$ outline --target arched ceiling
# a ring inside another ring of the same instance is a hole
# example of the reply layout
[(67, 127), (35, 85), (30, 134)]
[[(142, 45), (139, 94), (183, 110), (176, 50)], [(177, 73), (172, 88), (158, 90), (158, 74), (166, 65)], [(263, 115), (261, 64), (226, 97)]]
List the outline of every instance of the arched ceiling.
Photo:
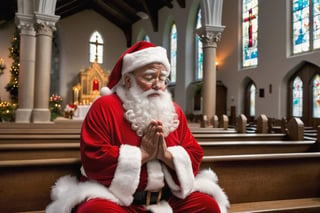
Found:
[[(84, 10), (93, 10), (95, 11), (114, 24), (122, 30), (125, 35), (127, 42), (127, 46), (131, 46), (132, 29), (132, 25), (139, 20), (143, 18), (143, 16), (147, 16), (151, 22), (154, 30), (156, 33), (158, 30), (158, 12), (161, 8), (165, 7), (169, 8), (173, 8), (173, 0), (57, 0), (56, 9), (55, 14), (61, 17), (61, 19), (75, 14)], [(13, 19), (17, 10), (17, 0), (4, 0), (0, 8), (0, 26)], [(178, 4), (181, 8), (185, 8), (185, 0), (176, 0)]]

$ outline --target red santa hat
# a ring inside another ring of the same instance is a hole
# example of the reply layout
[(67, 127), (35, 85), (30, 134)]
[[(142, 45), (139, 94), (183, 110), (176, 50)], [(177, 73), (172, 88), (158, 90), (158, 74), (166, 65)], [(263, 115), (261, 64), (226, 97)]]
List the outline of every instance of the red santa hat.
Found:
[(120, 57), (114, 67), (111, 73), (107, 87), (103, 87), (101, 90), (101, 95), (105, 95), (113, 93), (113, 89), (118, 83), (124, 74), (134, 71), (136, 69), (151, 63), (158, 62), (163, 64), (166, 68), (169, 73), (170, 71), (170, 64), (167, 55), (166, 49), (160, 46), (156, 46), (150, 42), (140, 41), (135, 44), (124, 52)]

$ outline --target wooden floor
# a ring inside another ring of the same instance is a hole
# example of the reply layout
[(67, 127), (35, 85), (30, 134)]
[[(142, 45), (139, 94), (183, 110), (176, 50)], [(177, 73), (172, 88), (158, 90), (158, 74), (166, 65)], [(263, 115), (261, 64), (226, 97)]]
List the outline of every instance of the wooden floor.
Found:
[(274, 201), (249, 202), (247, 203), (233, 204), (229, 210), (229, 213), (244, 213), (251, 212), (249, 213), (268, 212), (299, 212), (303, 213), (312, 212), (320, 212), (320, 198), (304, 198), (302, 199), (278, 200)]

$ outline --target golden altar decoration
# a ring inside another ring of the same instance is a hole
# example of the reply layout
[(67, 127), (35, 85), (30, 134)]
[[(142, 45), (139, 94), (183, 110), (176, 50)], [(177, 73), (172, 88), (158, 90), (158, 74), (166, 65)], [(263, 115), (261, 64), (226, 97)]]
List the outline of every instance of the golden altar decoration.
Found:
[(101, 88), (107, 85), (110, 73), (110, 71), (104, 71), (97, 62), (96, 60), (95, 62), (90, 65), (89, 68), (85, 69), (81, 69), (79, 75), (79, 83), (73, 86), (73, 104), (78, 105), (87, 105), (91, 104), (96, 97), (100, 96), (100, 92)]

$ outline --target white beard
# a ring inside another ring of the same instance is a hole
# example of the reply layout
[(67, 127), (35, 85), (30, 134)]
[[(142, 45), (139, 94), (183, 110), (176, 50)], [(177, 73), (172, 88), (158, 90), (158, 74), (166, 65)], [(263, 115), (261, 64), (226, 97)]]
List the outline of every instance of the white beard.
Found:
[[(125, 112), (125, 117), (131, 124), (131, 128), (135, 131), (138, 136), (143, 136), (146, 128), (152, 120), (158, 120), (162, 122), (165, 137), (169, 135), (169, 133), (174, 131), (178, 127), (179, 123), (178, 117), (175, 111), (175, 108), (170, 93), (166, 91), (159, 91), (151, 89), (145, 92), (142, 91), (133, 79), (133, 84), (130, 89), (126, 89), (121, 85), (117, 86), (116, 92), (122, 101)], [(153, 97), (148, 97), (148, 95), (155, 93), (159, 94), (159, 96)]]

